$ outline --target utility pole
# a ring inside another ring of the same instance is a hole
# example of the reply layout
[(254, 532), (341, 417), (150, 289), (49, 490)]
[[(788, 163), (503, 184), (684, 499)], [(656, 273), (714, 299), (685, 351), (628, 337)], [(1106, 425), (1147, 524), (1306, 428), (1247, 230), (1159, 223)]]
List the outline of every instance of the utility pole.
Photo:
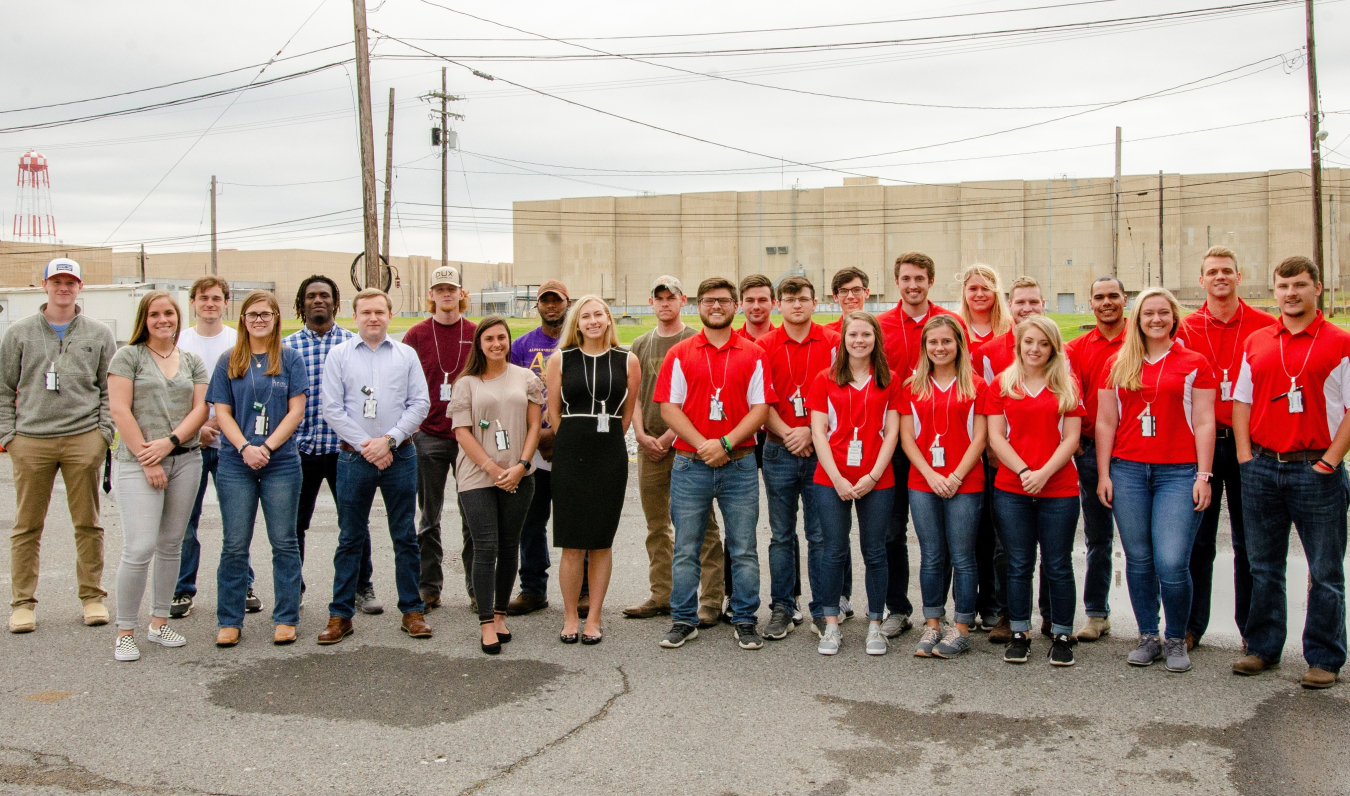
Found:
[[(1321, 169), (1320, 145), (1323, 134), (1319, 129), (1321, 120), (1316, 69), (1313, 0), (1305, 0), (1307, 67), (1309, 83), (1309, 126), (1311, 161), (1313, 248), (1312, 258), (1322, 280), (1326, 279), (1324, 268)], [(1319, 310), (1323, 305), (1323, 297), (1319, 293), (1318, 302)]]
[(144, 243), (140, 244), (139, 262), (140, 274), (140, 283), (146, 283), (146, 260)]
[(1160, 169), (1158, 180), (1158, 219), (1159, 241), (1158, 246), (1160, 286), (1165, 287), (1164, 268), (1163, 262), (1164, 250), (1164, 213), (1163, 192), (1164, 188), (1163, 171)]
[(211, 238), (211, 257), (210, 262), (212, 276), (218, 275), (217, 260), (217, 220), (216, 207), (217, 185), (216, 175), (212, 175), (211, 179), (210, 196)]
[(462, 97), (448, 94), (447, 85), (446, 68), (442, 67), (441, 92), (428, 92), (423, 99), (440, 99), (440, 117), (439, 142), (441, 153), (441, 267), (448, 265), (448, 153), (450, 149), (448, 119), (453, 118), (459, 120), (465, 119), (463, 115), (448, 111), (448, 102), (462, 100)]
[(357, 77), (358, 115), (363, 199), (363, 218), (365, 273), (365, 287), (380, 287), (379, 234), (376, 199), (375, 163), (370, 86), (369, 61), (365, 0), (353, 0), (355, 51)]
[(1053, 176), (1047, 180), (1047, 272), (1046, 291), (1047, 301), (1055, 296), (1052, 287), (1053, 265), (1054, 264), (1052, 238), (1052, 190)]
[(1113, 240), (1112, 253), (1112, 276), (1118, 278), (1119, 230), (1120, 220), (1119, 216), (1120, 208), (1121, 166), (1122, 134), (1121, 127), (1117, 126), (1115, 130), (1115, 168), (1113, 186), (1112, 233)]
[(392, 86), (389, 91), (389, 101), (387, 135), (385, 188), (384, 197), (384, 210), (381, 251), (386, 260), (390, 260), (390, 233), (392, 202), (392, 166), (394, 123), (395, 103), (395, 90)]

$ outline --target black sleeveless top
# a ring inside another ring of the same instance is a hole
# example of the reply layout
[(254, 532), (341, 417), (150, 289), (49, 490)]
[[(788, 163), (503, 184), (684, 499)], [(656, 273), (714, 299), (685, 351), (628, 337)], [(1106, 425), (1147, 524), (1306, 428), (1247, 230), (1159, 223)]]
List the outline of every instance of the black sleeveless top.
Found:
[(604, 414), (621, 417), (623, 404), (627, 396), (628, 350), (614, 347), (602, 354), (594, 357), (577, 348), (562, 350), (561, 396), (563, 417), (577, 416), (590, 417)]

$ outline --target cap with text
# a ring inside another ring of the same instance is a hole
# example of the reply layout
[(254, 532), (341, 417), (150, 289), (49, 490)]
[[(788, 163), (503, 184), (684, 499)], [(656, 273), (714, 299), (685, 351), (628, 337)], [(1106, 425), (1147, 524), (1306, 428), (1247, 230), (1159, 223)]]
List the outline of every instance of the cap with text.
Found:
[(59, 258), (51, 260), (46, 266), (43, 275), (44, 282), (56, 275), (63, 274), (74, 278), (82, 283), (82, 274), (80, 265), (74, 260), (66, 258)]
[(448, 285), (461, 288), (462, 284), (459, 270), (452, 266), (443, 266), (434, 270), (430, 281), (429, 288), (441, 285)]
[(651, 294), (654, 299), (661, 290), (668, 290), (672, 295), (681, 296), (685, 295), (680, 280), (673, 276), (669, 275), (661, 275), (654, 282), (651, 289)]
[(571, 300), (566, 287), (561, 281), (555, 280), (547, 280), (538, 287), (536, 294), (536, 300), (537, 300), (548, 294), (553, 293), (565, 300)]

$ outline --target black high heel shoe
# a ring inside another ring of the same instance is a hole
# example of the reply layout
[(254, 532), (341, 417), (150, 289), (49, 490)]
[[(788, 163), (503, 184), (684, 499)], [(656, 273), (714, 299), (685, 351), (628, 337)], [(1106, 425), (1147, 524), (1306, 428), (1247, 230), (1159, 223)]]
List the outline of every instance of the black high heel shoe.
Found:
[[(500, 635), (499, 640), (491, 644), (483, 643), (480, 638), (481, 651), (486, 654), (491, 655), (498, 655), (501, 650)], [(487, 620), (485, 621), (480, 621), (480, 626), (493, 624), (493, 620)]]
[[(498, 631), (497, 635), (498, 637), (499, 643), (509, 643), (512, 639), (512, 635), (509, 631), (505, 632)], [(503, 611), (494, 611), (494, 615), (499, 615), (504, 617), (508, 614)]]

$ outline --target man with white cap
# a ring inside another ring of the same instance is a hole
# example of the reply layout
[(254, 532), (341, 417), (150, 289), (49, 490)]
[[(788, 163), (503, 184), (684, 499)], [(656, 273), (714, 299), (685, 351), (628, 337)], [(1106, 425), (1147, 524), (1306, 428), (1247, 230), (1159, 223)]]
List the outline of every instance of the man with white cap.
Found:
[[(405, 334), (402, 342), (417, 351), (427, 383), (431, 403), (429, 412), (414, 437), (418, 463), (418, 487), (417, 502), (420, 513), (417, 532), (421, 561), (420, 589), (427, 611), (439, 606), (444, 579), (441, 519), (447, 480), (455, 465), (459, 450), (447, 408), (453, 384), (468, 361), (477, 325), (461, 316), (469, 305), (468, 294), (463, 291), (460, 273), (456, 267), (446, 265), (433, 270), (425, 304), (433, 316), (412, 326)], [(472, 545), (467, 524), (461, 511), (464, 565), (466, 574), (472, 570)]]
[(109, 327), (82, 314), (76, 300), (82, 288), (81, 268), (75, 261), (58, 257), (44, 267), (42, 286), (49, 298), (37, 314), (14, 322), (0, 343), (0, 444), (11, 453), (16, 491), (16, 507), (10, 555), (12, 600), (9, 631), (19, 633), (34, 631), (40, 543), (57, 470), (62, 474), (75, 534), (78, 589), (86, 625), (102, 625), (110, 621), (101, 584), (103, 561), (103, 529), (99, 522), (99, 470), (114, 439), (107, 384), (108, 367), (117, 344)]

